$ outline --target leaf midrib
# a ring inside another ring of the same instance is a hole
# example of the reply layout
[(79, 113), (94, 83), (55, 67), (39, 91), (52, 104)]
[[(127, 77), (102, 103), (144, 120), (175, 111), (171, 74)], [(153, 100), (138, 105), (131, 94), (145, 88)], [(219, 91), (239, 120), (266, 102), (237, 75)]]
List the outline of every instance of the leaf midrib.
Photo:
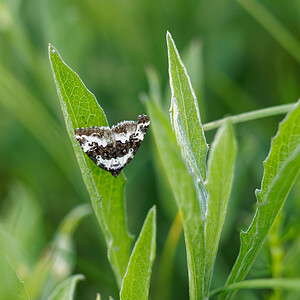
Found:
[[(180, 65), (180, 62), (177, 57), (176, 59), (176, 63), (177, 61), (175, 68), (176, 66), (176, 73), (177, 79), (179, 83), (180, 91), (182, 99), (182, 102), (184, 110), (184, 115), (186, 126), (186, 131), (185, 129), (189, 142), (190, 140), (189, 128), (188, 125), (186, 115), (186, 109), (185, 104), (184, 97), (182, 89), (182, 86), (179, 74), (178, 62)], [(175, 55), (176, 53), (175, 49), (173, 43), (173, 41), (172, 44), (174, 49)]]
[[(76, 120), (76, 118), (74, 121), (75, 115), (75, 113), (72, 105), (71, 104), (69, 96), (68, 96), (66, 91), (64, 87), (66, 85), (62, 84), (62, 88), (64, 92), (65, 96), (68, 100), (68, 111), (70, 107), (73, 115), (73, 118), (70, 116), (71, 117), (72, 127), (74, 130), (74, 126), (73, 121), (74, 123), (75, 121), (78, 128), (78, 124)], [(59, 71), (57, 73), (59, 77), (61, 83), (62, 82), (63, 82)], [(60, 69), (58, 68), (58, 66), (56, 58), (55, 60), (56, 70)], [(55, 52), (58, 56), (58, 52), (52, 46), (52, 50), (55, 50)], [(68, 82), (68, 80), (70, 79), (66, 78), (66, 82)], [(61, 89), (61, 85), (59, 85), (59, 89)], [(63, 98), (62, 96), (62, 101), (64, 102)], [(63, 63), (66, 68), (67, 66)]]

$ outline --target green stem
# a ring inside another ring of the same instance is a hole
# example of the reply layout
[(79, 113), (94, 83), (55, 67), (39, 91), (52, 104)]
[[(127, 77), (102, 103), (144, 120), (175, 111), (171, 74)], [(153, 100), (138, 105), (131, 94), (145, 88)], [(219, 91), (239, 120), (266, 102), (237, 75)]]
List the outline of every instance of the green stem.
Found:
[[(284, 253), (283, 244), (281, 238), (281, 232), (283, 221), (283, 216), (281, 213), (276, 219), (272, 227), (271, 228), (268, 238), (270, 254), (270, 258), (272, 275), (273, 278), (280, 278), (282, 275), (282, 262), (284, 257)], [(275, 288), (273, 292), (269, 297), (270, 300), (279, 300), (283, 297), (281, 289), (280, 289)]]
[(279, 289), (277, 288), (288, 290), (300, 290), (300, 278), (290, 278), (286, 279), (280, 278), (273, 279), (275, 278), (269, 278), (265, 279), (249, 280), (236, 283), (216, 289), (210, 292), (209, 296), (210, 298), (224, 292), (228, 292), (240, 289)]
[(298, 40), (275, 18), (261, 3), (256, 0), (235, 0), (266, 29), (283, 48), (285, 48), (300, 64), (300, 44)]
[(292, 104), (288, 104), (280, 105), (268, 108), (261, 109), (249, 112), (243, 113), (238, 115), (226, 117), (222, 119), (207, 123), (203, 125), (203, 127), (204, 131), (208, 131), (214, 129), (215, 129), (221, 126), (225, 120), (230, 120), (233, 124), (245, 122), (250, 121), (261, 118), (287, 113), (296, 103), (290, 103)]

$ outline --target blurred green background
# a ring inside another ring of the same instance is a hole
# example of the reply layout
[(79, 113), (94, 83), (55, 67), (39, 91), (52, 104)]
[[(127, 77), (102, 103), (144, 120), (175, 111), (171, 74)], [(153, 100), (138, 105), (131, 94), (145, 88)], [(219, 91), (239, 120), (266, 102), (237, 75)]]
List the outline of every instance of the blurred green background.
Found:
[[(200, 104), (203, 123), (221, 118), (226, 115), (297, 101), (300, 95), (300, 45), (300, 0), (235, 1), (231, 0), (174, 0), (156, 1), (88, 0), (82, 1), (60, 0), (0, 0), (0, 130), (1, 134), (0, 161), (0, 214), (1, 228), (18, 239), (20, 244), (12, 250), (18, 251), (17, 274), (30, 273), (64, 217), (72, 208), (89, 200), (64, 124), (48, 59), (47, 47), (49, 42), (55, 46), (67, 64), (78, 73), (88, 88), (95, 94), (111, 125), (123, 120), (136, 120), (138, 114), (147, 113), (139, 98), (148, 88), (145, 70), (157, 72), (161, 87), (161, 97), (167, 113), (169, 107), (168, 68), (165, 34), (170, 31), (187, 67)], [(236, 126), (239, 148), (235, 180), (214, 274), (213, 288), (223, 285), (235, 260), (239, 247), (239, 230), (247, 228), (252, 217), (255, 203), (254, 189), (259, 187), (263, 169), (262, 163), (268, 152), (271, 137), (275, 135), (281, 115)], [(149, 208), (156, 203), (158, 210), (158, 237), (157, 258), (152, 277), (151, 296), (159, 300), (155, 282), (160, 255), (176, 212), (170, 191), (156, 155), (150, 127), (146, 139), (132, 163), (125, 168), (128, 221), (130, 231), (137, 236)], [(275, 242), (270, 238), (250, 273), (249, 278), (276, 276), (300, 276), (300, 196), (299, 181), (287, 200), (283, 215), (274, 231)], [(105, 300), (110, 295), (117, 299), (118, 292), (106, 255), (105, 243), (94, 216), (90, 215), (83, 220), (74, 235), (74, 272), (84, 274), (87, 278), (78, 286), (78, 299), (94, 299), (98, 291)], [(171, 281), (171, 299), (188, 299), (187, 271), (183, 238), (181, 238), (176, 254)], [(272, 296), (270, 291), (245, 291), (238, 294), (241, 299), (259, 299)], [(276, 246), (283, 253), (275, 263), (271, 250)], [(207, 132), (207, 139), (210, 144), (215, 132)], [(20, 261), (27, 267), (23, 271)], [(274, 264), (280, 268), (274, 272)]]

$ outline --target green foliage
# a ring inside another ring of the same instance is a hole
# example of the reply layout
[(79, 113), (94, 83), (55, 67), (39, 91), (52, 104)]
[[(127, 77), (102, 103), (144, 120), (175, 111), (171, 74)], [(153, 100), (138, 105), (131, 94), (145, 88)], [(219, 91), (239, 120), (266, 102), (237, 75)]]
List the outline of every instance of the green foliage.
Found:
[(43, 262), (48, 260), (50, 255), (51, 268), (47, 276), (46, 282), (42, 282), (43, 290), (43, 295), (46, 295), (50, 293), (56, 285), (71, 275), (74, 269), (75, 263), (75, 255), (76, 255), (74, 242), (73, 237), (76, 230), (84, 218), (88, 216), (92, 213), (92, 207), (88, 204), (83, 204), (76, 207), (69, 212), (65, 217), (60, 224), (51, 244), (51, 251), (46, 256), (42, 256), (41, 263), (41, 271), (38, 267), (36, 274), (39, 279), (41, 277), (41, 273), (45, 267)]
[[(169, 72), (171, 92), (171, 105), (170, 112), (172, 124), (176, 134), (177, 141), (181, 148), (183, 155), (186, 159), (193, 173), (197, 180), (198, 184), (202, 184), (206, 177), (206, 156), (208, 148), (202, 127), (199, 109), (197, 100), (188, 75), (180, 57), (170, 33), (167, 33), (168, 56), (169, 62)], [(201, 200), (205, 203), (205, 198)]]
[(75, 288), (79, 280), (83, 280), (84, 278), (84, 276), (80, 275), (74, 275), (72, 276), (61, 283), (59, 284), (53, 292), (48, 299), (49, 300), (73, 300), (74, 298), (74, 296)]
[(153, 262), (155, 257), (156, 243), (156, 209), (154, 206), (149, 212), (146, 218), (140, 234), (136, 242), (132, 252), (130, 258), (127, 268), (126, 273), (122, 281), (122, 285), (120, 293), (120, 300), (144, 300), (148, 299), (149, 288), (150, 284), (151, 271)]
[[(40, 101), (40, 100), (35, 97), (34, 93), (30, 93), (23, 84), (18, 81), (5, 67), (1, 66), (0, 88), (3, 90), (0, 99), (0, 103), (5, 110), (13, 114), (15, 120), (22, 124), (36, 139), (49, 155), (52, 160), (69, 180), (73, 187), (78, 193), (82, 193), (81, 189), (79, 188), (78, 179), (76, 175), (76, 169), (73, 163), (68, 158), (70, 155), (72, 150), (70, 146), (64, 142), (65, 136), (60, 132), (60, 128), (57, 122), (51, 114), (47, 110)], [(51, 139), (44, 138), (51, 135)], [(60, 144), (59, 148), (55, 145)], [(53, 140), (57, 141), (53, 144)]]
[(179, 146), (177, 145), (175, 136), (168, 121), (162, 112), (153, 101), (148, 101), (147, 106), (152, 125), (152, 129), (154, 136), (164, 169), (172, 190), (178, 207), (182, 216), (182, 222), (184, 230), (188, 264), (190, 285), (190, 295), (191, 299), (198, 299), (202, 293), (201, 291), (203, 282), (204, 264), (204, 227), (200, 205), (197, 197), (197, 193), (193, 182), (193, 178), (189, 172), (181, 156)]
[(233, 180), (235, 160), (236, 158), (236, 141), (232, 126), (227, 120), (218, 131), (212, 144), (210, 154), (208, 161), (208, 172), (206, 186), (208, 194), (207, 205), (205, 228), (205, 246), (206, 250), (205, 262), (206, 266), (205, 271), (205, 292), (207, 297), (209, 290), (215, 260), (226, 213), (230, 193)]
[(75, 138), (74, 130), (79, 127), (104, 126), (108, 125), (105, 114), (99, 105), (94, 95), (88, 90), (80, 79), (78, 75), (65, 64), (60, 57), (57, 51), (53, 46), (49, 45), (49, 56), (58, 93), (68, 132), (74, 148), (84, 181), (90, 194), (93, 207), (99, 223), (104, 233), (108, 249), (108, 256), (119, 286), (125, 273), (129, 258), (129, 251), (131, 246), (132, 238), (127, 230), (124, 200), (124, 189), (125, 179), (123, 174), (115, 178), (109, 173), (99, 168), (84, 154)]
[(236, 0), (244, 9), (248, 11), (250, 15), (257, 19), (257, 20), (276, 40), (300, 63), (300, 44), (298, 40), (282, 25), (280, 21), (276, 19), (276, 17), (271, 14), (259, 1), (255, 0)]
[(287, 279), (279, 278), (270, 278), (272, 279), (267, 278), (269, 279), (265, 279), (249, 280), (243, 281), (220, 288), (215, 290), (210, 293), (210, 297), (212, 297), (221, 293), (227, 292), (231, 292), (236, 291), (242, 289), (268, 289), (266, 288), (275, 289), (279, 289), (295, 291), (300, 291), (300, 279), (295, 279), (291, 278)]
[[(161, 160), (165, 162), (164, 167), (168, 177), (176, 199), (178, 208), (182, 214), (182, 218), (187, 250), (190, 287), (190, 299), (196, 299), (202, 297), (204, 264), (204, 236), (203, 217), (205, 212), (206, 200), (206, 192), (204, 186), (204, 181), (206, 177), (206, 163), (205, 161), (208, 147), (206, 142), (201, 123), (198, 103), (189, 78), (180, 57), (170, 33), (167, 33), (168, 56), (169, 62), (169, 72), (171, 92), (171, 107), (170, 112), (172, 125), (176, 135), (177, 142), (180, 148), (182, 157), (186, 161), (188, 168), (182, 164), (177, 163), (183, 159), (178, 158), (179, 154), (173, 155), (174, 159), (170, 159), (174, 142), (169, 129), (162, 124), (167, 122), (162, 119), (162, 114), (156, 110), (150, 107), (150, 118), (155, 120), (153, 125), (157, 146), (160, 152)], [(188, 169), (192, 172), (194, 184), (194, 189), (189, 181), (190, 175)], [(181, 176), (174, 176), (178, 172)], [(167, 131), (163, 135), (161, 131)], [(172, 167), (169, 165), (172, 160)]]
[[(0, 0), (0, 126), (1, 132), (0, 165), (0, 258), (7, 258), (0, 265), (0, 299), (47, 299), (55, 287), (72, 274), (83, 273), (87, 279), (79, 287), (77, 299), (94, 299), (100, 290), (102, 299), (118, 299), (119, 290), (112, 272), (119, 273), (108, 262), (106, 245), (108, 230), (101, 234), (96, 218), (90, 216), (77, 230), (77, 226), (90, 209), (80, 204), (91, 201), (65, 127), (52, 78), (46, 48), (49, 41), (54, 44), (97, 97), (111, 124), (135, 118), (146, 110), (137, 99), (140, 92), (147, 88), (143, 68), (146, 63), (150, 83), (149, 99), (156, 104), (164, 117), (169, 114), (171, 90), (168, 84), (167, 53), (164, 37), (167, 29), (171, 29), (186, 69), (185, 73), (172, 40), (168, 47), (173, 53), (172, 60), (178, 63), (179, 85), (188, 87), (185, 99), (195, 108), (186, 74), (188, 73), (197, 98), (206, 141), (213, 146), (217, 141), (210, 129), (220, 127), (227, 118), (234, 127), (239, 145), (232, 188), (220, 240), (212, 245), (215, 252), (218, 248), (215, 263), (207, 261), (214, 256), (205, 249), (206, 255), (203, 283), (205, 297), (211, 280), (211, 298), (218, 294), (233, 296), (239, 288), (237, 299), (299, 299), (300, 257), (300, 186), (297, 180), (264, 242), (256, 240), (257, 244), (244, 260), (240, 275), (247, 273), (247, 279), (224, 286), (239, 247), (238, 228), (248, 228), (252, 217), (255, 200), (253, 189), (259, 185), (263, 171), (262, 162), (269, 150), (269, 140), (274, 134), (281, 116), (274, 116), (287, 113), (300, 94), (300, 49), (297, 34), (300, 1), (291, 1), (282, 6), (282, 1), (239, 0), (231, 1), (166, 0), (158, 4), (153, 1), (100, 1), (32, 0), (20, 1)], [(155, 202), (158, 217), (157, 236), (157, 260), (154, 265), (150, 289), (150, 299), (188, 299), (188, 274), (184, 241), (174, 229), (169, 229), (177, 213), (174, 188), (170, 183), (171, 172), (166, 177), (169, 158), (166, 154), (163, 161), (158, 149), (153, 146), (154, 127), (151, 122), (146, 138), (135, 159), (125, 170), (128, 180), (122, 186), (126, 188), (127, 212), (123, 220), (134, 234), (138, 235), (145, 214)], [(191, 152), (190, 132), (183, 127), (186, 117), (176, 97), (171, 115), (177, 114), (177, 124), (172, 121), (176, 149), (178, 157), (186, 168), (183, 172), (191, 177), (197, 200), (208, 197), (207, 208), (209, 213), (209, 199), (218, 189), (209, 188), (209, 168), (207, 164), (206, 184), (198, 186), (189, 161), (199, 177), (197, 168), (206, 168), (205, 163), (198, 166), (195, 158), (198, 148)], [(270, 209), (261, 209), (258, 216), (270, 216), (269, 210), (276, 211), (282, 191), (277, 191), (272, 181), (282, 184), (277, 177), (284, 172), (285, 162), (272, 180), (264, 179), (261, 190), (266, 199), (275, 198), (277, 205), (271, 207), (272, 202), (261, 201)], [(213, 231), (213, 220), (223, 219), (226, 197), (221, 198), (221, 215), (210, 214), (210, 229), (217, 238), (222, 226)], [(120, 269), (126, 272), (131, 248), (129, 248)], [(187, 122), (199, 123), (194, 110)], [(94, 206), (99, 213), (104, 211), (98, 200)], [(294, 163), (286, 166), (296, 168), (297, 159), (290, 158)], [(125, 236), (132, 246), (130, 235), (126, 229)], [(164, 279), (160, 285), (156, 284), (161, 275)], [(110, 191), (102, 185), (105, 196)], [(205, 196), (198, 193), (205, 187)], [(289, 172), (285, 180), (292, 180)], [(213, 276), (208, 272), (213, 265)], [(272, 222), (273, 216), (265, 223)], [(170, 124), (168, 116), (165, 123)]]
[(279, 127), (278, 132), (272, 141), (270, 151), (267, 158), (264, 163), (264, 173), (260, 190), (256, 190), (257, 204), (255, 214), (250, 226), (247, 231), (241, 233), (241, 245), (240, 252), (226, 284), (228, 285), (243, 280), (247, 274), (257, 255), (284, 203), (289, 192), (295, 181), (300, 170), (300, 101), (282, 122)]
[[(31, 192), (19, 183), (12, 185), (10, 199), (11, 203), (6, 216), (1, 218), (0, 261), (1, 284), (0, 293), (0, 299), (46, 299), (56, 286), (72, 273), (74, 265), (74, 252), (73, 235), (77, 227), (84, 218), (91, 213), (91, 209), (90, 205), (85, 204), (74, 208), (64, 219), (58, 229), (51, 243), (43, 245), (40, 244), (36, 237), (43, 238), (43, 226), (40, 219), (40, 210)], [(83, 276), (78, 275), (78, 278)]]
[(120, 295), (122, 299), (146, 299), (148, 294), (150, 279), (151, 269), (155, 254), (156, 221), (154, 208), (150, 211), (129, 260), (129, 253), (132, 239), (127, 230), (124, 200), (124, 190), (125, 178), (123, 174), (116, 177), (98, 167), (84, 154), (75, 138), (74, 130), (79, 127), (100, 126), (108, 126), (106, 117), (102, 109), (98, 104), (94, 95), (88, 90), (80, 79), (78, 75), (65, 64), (60, 57), (57, 51), (53, 46), (49, 45), (49, 56), (57, 89), (67, 128), (70, 137), (79, 163), (84, 181), (90, 194), (95, 213), (104, 233), (108, 249), (108, 257), (115, 274), (118, 285), (122, 283)]
[(182, 232), (182, 227), (181, 216), (180, 212), (178, 212), (171, 227), (167, 238), (165, 242), (164, 248), (158, 262), (159, 268), (156, 273), (158, 277), (154, 278), (156, 286), (155, 287), (156, 295), (155, 293), (154, 299), (160, 300), (169, 299), (171, 298), (172, 290), (172, 280), (173, 276), (172, 275), (174, 271), (174, 265), (176, 252), (178, 245)]
[[(209, 290), (214, 264), (225, 216), (233, 178), (236, 153), (236, 144), (230, 119), (224, 121), (214, 140), (208, 162), (208, 174), (205, 187), (191, 184), (194, 182), (201, 182), (203, 173), (199, 172), (195, 157), (201, 157), (202, 152), (201, 168), (205, 170), (206, 145), (196, 99), (188, 76), (171, 37), (168, 32), (167, 36), (169, 55), (169, 63), (170, 83), (172, 94), (171, 120), (176, 134), (177, 143), (158, 102), (148, 100), (147, 105), (152, 124), (155, 139), (162, 163), (181, 213), (185, 237), (189, 275), (190, 299), (200, 299), (204, 297), (202, 293), (204, 285), (205, 298), (209, 296)], [(263, 182), (274, 180), (273, 184), (263, 188), (267, 195), (258, 207), (256, 226), (246, 239), (242, 237), (242, 248), (236, 264), (230, 276), (237, 274), (237, 281), (242, 280), (251, 266), (286, 198), (288, 193), (296, 178), (300, 168), (299, 153), (299, 128), (296, 124), (300, 124), (298, 114), (293, 111), (287, 117), (288, 121), (284, 121), (281, 129), (274, 139), (267, 162)], [(198, 156), (194, 154), (191, 145), (194, 135), (187, 135), (189, 131), (198, 131), (197, 137), (203, 140), (197, 143), (198, 147)], [(268, 110), (250, 114), (259, 118), (262, 114), (268, 115), (272, 112)], [(202, 210), (206, 208), (205, 217), (205, 222), (201, 221)], [(191, 97), (195, 106), (186, 111), (185, 106), (191, 105)], [(236, 117), (235, 122), (244, 121), (245, 116)], [(276, 114), (280, 109), (284, 111), (285, 107), (277, 108), (271, 113)], [(191, 212), (194, 217), (199, 213), (197, 220), (192, 221)], [(200, 196), (197, 200), (197, 189), (201, 191)], [(181, 99), (181, 110), (177, 98)], [(243, 262), (239, 270), (239, 260)], [(199, 231), (193, 236), (196, 227)], [(205, 244), (205, 251), (200, 250)], [(202, 230), (205, 225), (205, 236)], [(228, 284), (232, 283), (229, 276)], [(206, 193), (208, 194), (206, 207)], [(196, 125), (194, 119), (199, 121)], [(157, 93), (151, 93), (151, 97)], [(201, 265), (205, 260), (205, 266)], [(230, 291), (235, 289), (231, 286)], [(193, 180), (188, 181), (192, 176)], [(184, 192), (185, 197), (180, 193)]]
[[(224, 122), (213, 141), (208, 163), (208, 175), (206, 175), (206, 162), (207, 146), (201, 122), (197, 100), (185, 68), (169, 32), (167, 38), (169, 61), (169, 69), (171, 92), (171, 119), (174, 133), (163, 112), (159, 100), (153, 101), (152, 98), (159, 95), (159, 84), (154, 71), (148, 70), (149, 81), (153, 83), (151, 87), (151, 97), (146, 102), (159, 155), (182, 218), (185, 240), (189, 273), (189, 287), (190, 299), (201, 299), (208, 297), (215, 259), (223, 226), (233, 179), (236, 150), (236, 144), (230, 119)], [(106, 116), (93, 95), (89, 92), (76, 73), (69, 68), (61, 59), (55, 48), (49, 45), (49, 55), (60, 101), (67, 127), (85, 182), (90, 194), (95, 213), (104, 233), (108, 249), (108, 255), (118, 283), (122, 280), (120, 295), (121, 299), (148, 299), (150, 278), (155, 249), (156, 225), (155, 210), (150, 210), (129, 260), (129, 248), (131, 244), (131, 238), (126, 228), (126, 218), (124, 208), (124, 188), (125, 180), (123, 175), (116, 178), (97, 167), (83, 153), (75, 139), (74, 130), (79, 127), (96, 126), (107, 126)], [(299, 171), (300, 160), (299, 131), (296, 125), (299, 121), (299, 109), (294, 109), (287, 117), (273, 141), (269, 156), (265, 164), (265, 171), (261, 190), (257, 194), (259, 204), (253, 221), (247, 233), (243, 234), (240, 254), (228, 280), (227, 285), (243, 280), (257, 255)], [(244, 118), (237, 117), (235, 123)], [(231, 287), (226, 292), (235, 290)]]
[(20, 279), (11, 265), (1, 257), (0, 260), (0, 269), (1, 269), (3, 273), (2, 273), (0, 286), (1, 290), (1, 298), (4, 299), (11, 300), (15, 299), (22, 300), (30, 300), (23, 281), (20, 280)]

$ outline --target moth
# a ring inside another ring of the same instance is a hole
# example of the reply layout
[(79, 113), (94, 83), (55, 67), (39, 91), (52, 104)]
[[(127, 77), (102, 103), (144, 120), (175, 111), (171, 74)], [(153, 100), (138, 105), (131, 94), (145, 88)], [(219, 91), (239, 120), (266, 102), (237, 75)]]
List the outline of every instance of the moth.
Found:
[(140, 146), (144, 138), (150, 123), (149, 117), (146, 115), (139, 115), (137, 121), (123, 121), (111, 127), (101, 127), (79, 128), (74, 131), (76, 138), (82, 149), (87, 155), (96, 165), (105, 170), (110, 172), (113, 176), (117, 177), (121, 171), (133, 158)]

